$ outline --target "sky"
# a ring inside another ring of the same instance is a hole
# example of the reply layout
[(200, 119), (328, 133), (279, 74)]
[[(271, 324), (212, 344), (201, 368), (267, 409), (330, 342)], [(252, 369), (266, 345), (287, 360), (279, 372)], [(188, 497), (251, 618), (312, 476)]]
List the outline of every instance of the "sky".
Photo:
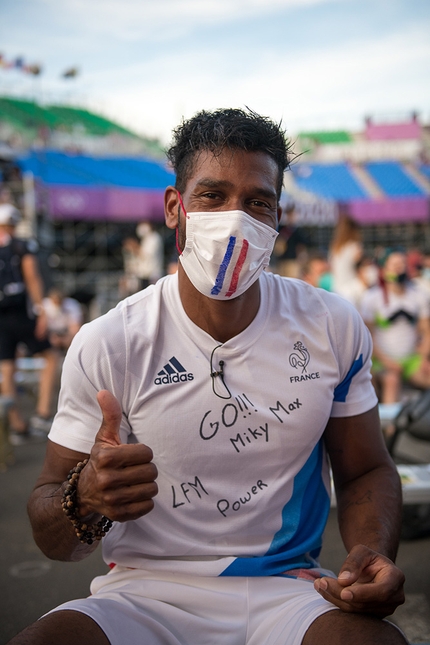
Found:
[[(8, 61), (22, 55), (26, 64), (40, 64), (44, 71), (37, 78), (17, 70), (0, 69), (0, 95), (16, 95), (48, 104), (68, 103), (95, 110), (140, 134), (159, 139), (167, 145), (174, 127), (200, 110), (224, 107), (248, 107), (283, 124), (291, 137), (301, 131), (336, 129), (361, 130), (367, 114), (381, 120), (397, 120), (417, 110), (422, 122), (430, 124), (430, 0), (0, 0), (0, 52)], [(72, 67), (79, 68), (75, 79), (62, 79), (62, 72)]]

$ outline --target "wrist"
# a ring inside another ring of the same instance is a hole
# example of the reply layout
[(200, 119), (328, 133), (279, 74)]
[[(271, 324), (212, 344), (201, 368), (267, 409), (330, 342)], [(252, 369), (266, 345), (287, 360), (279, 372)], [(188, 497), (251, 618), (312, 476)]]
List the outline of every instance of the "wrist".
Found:
[(32, 308), (33, 312), (36, 316), (39, 316), (45, 314), (45, 310), (42, 304), (40, 303), (35, 303)]
[(83, 461), (78, 463), (70, 472), (64, 485), (62, 499), (62, 507), (63, 511), (70, 521), (73, 526), (77, 537), (81, 543), (91, 545), (95, 540), (100, 541), (110, 529), (112, 525), (112, 521), (108, 517), (97, 515), (101, 518), (95, 522), (96, 516), (92, 514), (82, 517), (80, 514), (77, 488), (81, 472), (88, 462), (88, 458)]

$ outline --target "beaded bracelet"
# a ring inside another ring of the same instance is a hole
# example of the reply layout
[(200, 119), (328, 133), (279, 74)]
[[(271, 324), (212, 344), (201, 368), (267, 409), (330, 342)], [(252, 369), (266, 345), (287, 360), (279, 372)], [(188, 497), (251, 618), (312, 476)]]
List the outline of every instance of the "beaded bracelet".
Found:
[(81, 471), (88, 464), (88, 458), (83, 461), (78, 463), (75, 467), (71, 469), (67, 477), (67, 484), (62, 497), (62, 509), (71, 522), (73, 526), (77, 536), (81, 543), (91, 545), (96, 540), (101, 540), (112, 527), (112, 521), (105, 516), (102, 516), (101, 520), (95, 524), (88, 524), (81, 521), (78, 516), (77, 491), (77, 487)]

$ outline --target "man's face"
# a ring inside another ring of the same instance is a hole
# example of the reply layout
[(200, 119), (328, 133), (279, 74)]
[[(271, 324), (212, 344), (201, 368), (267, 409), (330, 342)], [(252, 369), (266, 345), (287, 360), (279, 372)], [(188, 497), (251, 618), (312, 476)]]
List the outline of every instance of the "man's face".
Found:
[[(240, 210), (245, 212), (256, 220), (276, 229), (280, 213), (276, 191), (278, 168), (276, 163), (267, 153), (225, 149), (219, 155), (206, 151), (199, 153), (195, 161), (193, 174), (188, 181), (182, 197), (186, 212), (210, 212)], [(179, 244), (182, 249), (185, 244), (185, 219), (181, 208)]]

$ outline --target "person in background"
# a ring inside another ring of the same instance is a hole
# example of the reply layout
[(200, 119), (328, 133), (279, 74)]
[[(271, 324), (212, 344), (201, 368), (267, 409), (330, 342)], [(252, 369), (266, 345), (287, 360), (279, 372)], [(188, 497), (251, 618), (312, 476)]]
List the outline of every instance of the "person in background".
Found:
[(365, 292), (370, 288), (378, 284), (379, 278), (379, 268), (375, 260), (369, 256), (362, 256), (356, 264), (356, 276), (352, 280), (348, 287), (346, 287), (343, 296), (355, 306), (359, 310), (360, 310), (362, 299)]
[(347, 297), (351, 284), (356, 277), (356, 266), (363, 253), (363, 248), (361, 240), (361, 231), (360, 227), (352, 218), (345, 214), (341, 214), (335, 228), (329, 250), (329, 259), (333, 280), (332, 287), (334, 292), (340, 295)]
[(323, 288), (328, 291), (332, 291), (331, 282), (332, 282), (329, 263), (324, 255), (316, 253), (310, 256), (301, 268), (299, 278), (305, 282), (315, 287)]
[(136, 233), (140, 240), (140, 245), (139, 260), (137, 265), (138, 277), (140, 281), (140, 289), (145, 289), (148, 285), (153, 284), (163, 276), (164, 272), (164, 248), (162, 236), (155, 228), (152, 222), (144, 221), (139, 224), (136, 229)]
[(43, 305), (47, 318), (48, 337), (52, 346), (63, 351), (68, 349), (72, 340), (82, 325), (83, 319), (83, 314), (81, 306), (77, 300), (65, 296), (63, 292), (58, 288), (51, 288), (47, 297), (43, 299)]
[(423, 292), (408, 279), (406, 255), (400, 251), (388, 251), (381, 270), (381, 284), (370, 289), (363, 294), (360, 311), (372, 335), (373, 341), (373, 372), (376, 383), (380, 386), (380, 402), (384, 404), (397, 403), (400, 399), (402, 382), (405, 381), (418, 388), (430, 388), (430, 305)]
[(138, 276), (139, 275), (141, 258), (140, 253), (140, 242), (138, 238), (133, 236), (127, 236), (122, 242), (122, 249), (124, 273), (121, 277), (119, 284), (119, 293), (121, 298), (123, 298), (133, 294), (140, 290), (141, 286), (141, 282)]
[(414, 270), (411, 276), (412, 282), (422, 289), (426, 295), (427, 299), (430, 301), (430, 250), (424, 250), (420, 256), (419, 259), (415, 265)]
[(38, 247), (35, 241), (15, 238), (15, 228), (21, 217), (20, 213), (12, 204), (0, 204), (0, 349), (1, 393), (16, 400), (15, 372), (16, 368), (17, 348), (20, 343), (24, 344), (31, 355), (39, 355), (45, 359), (45, 365), (41, 372), (35, 416), (31, 418), (31, 426), (26, 422), (17, 406), (12, 407), (9, 414), (12, 443), (19, 443), (31, 437), (35, 429), (48, 433), (51, 423), (51, 399), (56, 376), (57, 358), (48, 339), (47, 317), (43, 305), (43, 285), (39, 274), (36, 254)]
[(308, 238), (297, 224), (296, 220), (295, 203), (288, 203), (280, 220), (279, 235), (275, 243), (274, 253), (275, 271), (283, 276), (296, 278), (300, 276), (301, 268), (307, 257), (307, 248), (309, 244)]

